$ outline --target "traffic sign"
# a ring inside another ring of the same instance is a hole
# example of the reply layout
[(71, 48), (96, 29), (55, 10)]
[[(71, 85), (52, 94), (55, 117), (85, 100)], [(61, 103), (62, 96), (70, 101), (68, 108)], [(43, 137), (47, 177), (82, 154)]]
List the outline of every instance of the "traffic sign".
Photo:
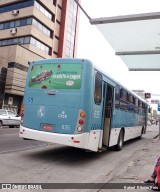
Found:
[(158, 104), (158, 111), (160, 111), (160, 101)]

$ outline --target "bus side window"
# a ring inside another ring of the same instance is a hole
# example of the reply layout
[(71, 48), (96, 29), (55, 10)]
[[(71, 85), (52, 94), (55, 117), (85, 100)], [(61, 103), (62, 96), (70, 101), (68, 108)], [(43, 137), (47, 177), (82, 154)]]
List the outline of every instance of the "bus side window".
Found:
[(144, 103), (142, 103), (142, 113), (145, 114), (146, 112), (146, 107)]
[(102, 100), (102, 75), (97, 72), (95, 76), (95, 87), (94, 100), (95, 104), (100, 105)]
[(115, 108), (119, 108), (120, 106), (120, 88), (117, 84), (115, 87)]
[(133, 95), (129, 94), (128, 95), (128, 102), (129, 102), (128, 106), (128, 110), (131, 112), (135, 112), (135, 105), (134, 107), (135, 103), (135, 99)]
[(139, 99), (138, 105), (139, 107), (139, 113), (142, 114), (142, 103)]
[(120, 98), (125, 101), (128, 101), (128, 94), (126, 90), (122, 89), (121, 88)]
[(121, 88), (120, 93), (120, 109), (123, 110), (128, 111), (128, 93), (125, 89)]
[(139, 111), (138, 104), (138, 100), (139, 99), (135, 98), (135, 112), (138, 113)]

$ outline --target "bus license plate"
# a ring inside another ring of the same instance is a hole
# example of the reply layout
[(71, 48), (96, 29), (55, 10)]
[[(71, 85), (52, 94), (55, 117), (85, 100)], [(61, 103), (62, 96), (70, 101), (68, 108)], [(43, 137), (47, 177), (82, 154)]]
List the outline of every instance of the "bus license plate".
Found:
[(42, 127), (44, 130), (49, 131), (53, 130), (54, 128), (54, 126), (52, 125), (44, 124)]

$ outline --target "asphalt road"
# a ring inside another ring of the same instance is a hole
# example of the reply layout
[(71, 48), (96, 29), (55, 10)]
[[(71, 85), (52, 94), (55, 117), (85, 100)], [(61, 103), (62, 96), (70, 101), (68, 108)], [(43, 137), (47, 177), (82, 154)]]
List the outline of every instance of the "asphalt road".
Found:
[[(126, 175), (128, 168), (134, 166), (134, 161), (143, 155), (145, 159), (147, 156), (147, 149), (150, 145), (153, 139), (159, 132), (158, 126), (150, 126), (147, 132), (141, 140), (135, 140), (125, 143), (124, 148), (118, 152), (111, 149), (105, 152), (98, 153), (90, 152), (86, 152), (82, 150), (78, 149), (55, 144), (45, 144), (41, 142), (26, 140), (28, 141), (24, 141), (18, 138), (18, 128), (10, 129), (6, 128), (0, 130), (0, 151), (1, 149), (0, 158), (0, 183), (11, 183), (9, 182), (18, 183), (90, 183), (103, 182), (103, 178), (105, 178), (104, 182), (105, 182), (117, 177), (117, 175)], [(141, 175), (139, 180), (142, 180), (144, 175)], [(52, 190), (44, 190), (49, 192)], [(54, 191), (58, 191), (56, 188)], [(73, 191), (68, 189), (67, 191)]]
[(10, 128), (6, 126), (5, 126), (1, 128), (0, 129), (0, 154), (5, 153), (16, 151), (32, 148), (43, 146), (46, 146), (46, 143), (38, 141), (30, 140), (23, 140), (23, 139), (19, 137), (19, 128)]

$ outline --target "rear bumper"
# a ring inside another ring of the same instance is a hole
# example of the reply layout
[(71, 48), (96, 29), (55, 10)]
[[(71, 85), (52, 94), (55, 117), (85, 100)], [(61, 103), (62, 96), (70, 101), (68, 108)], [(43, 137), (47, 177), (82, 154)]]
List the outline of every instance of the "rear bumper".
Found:
[(91, 134), (87, 133), (77, 134), (78, 135), (64, 134), (53, 133), (47, 132), (39, 131), (31, 129), (21, 126), (20, 125), (19, 135), (20, 137), (30, 139), (42, 141), (53, 143), (55, 143), (65, 145), (79, 148), (88, 149), (88, 145), (89, 135)]

